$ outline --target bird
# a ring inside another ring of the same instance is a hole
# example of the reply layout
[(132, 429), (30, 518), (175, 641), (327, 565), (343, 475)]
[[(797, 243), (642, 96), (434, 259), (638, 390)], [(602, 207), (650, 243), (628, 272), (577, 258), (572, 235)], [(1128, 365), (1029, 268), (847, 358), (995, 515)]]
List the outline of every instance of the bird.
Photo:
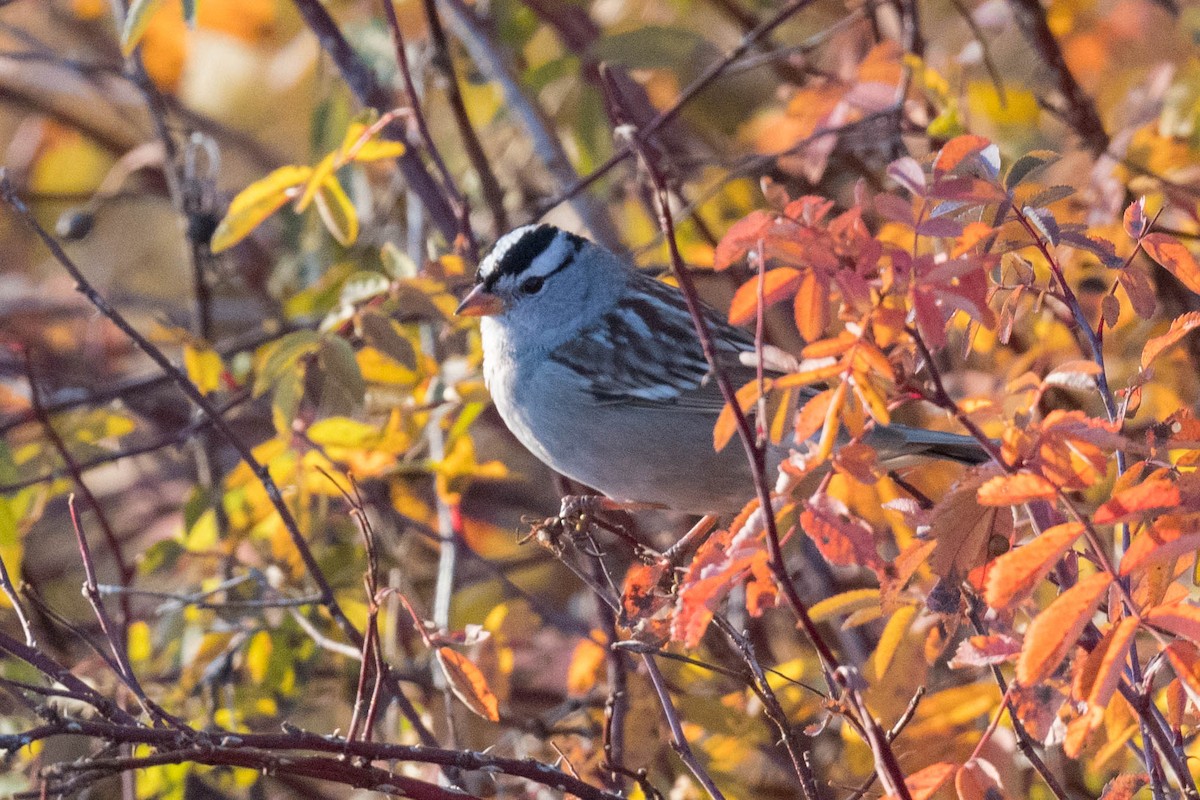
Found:
[[(713, 448), (713, 430), (725, 401), (696, 334), (686, 301), (680, 290), (636, 268), (630, 261), (589, 239), (548, 224), (530, 224), (503, 234), (480, 264), (474, 285), (457, 308), (457, 315), (480, 317), (484, 380), (500, 417), (519, 441), (547, 466), (621, 504), (661, 507), (690, 515), (737, 513), (755, 493), (750, 464), (742, 447)], [(882, 463), (918, 455), (977, 464), (988, 458), (977, 442), (968, 436), (897, 425), (877, 426), (867, 441), (878, 450)], [(755, 338), (707, 306), (702, 309), (712, 335), (717, 362), (736, 388), (755, 378)], [(773, 476), (794, 442), (768, 446), (765, 464)]]

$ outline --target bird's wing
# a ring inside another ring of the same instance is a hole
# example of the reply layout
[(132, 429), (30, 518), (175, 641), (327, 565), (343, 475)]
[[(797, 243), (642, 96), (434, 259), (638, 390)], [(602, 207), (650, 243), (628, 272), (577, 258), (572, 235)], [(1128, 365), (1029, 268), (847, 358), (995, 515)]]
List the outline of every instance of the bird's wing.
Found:
[[(639, 274), (635, 288), (619, 304), (569, 342), (557, 348), (550, 358), (586, 376), (596, 402), (661, 407), (668, 404), (678, 408), (717, 415), (725, 403), (694, 331), (692, 320), (679, 290)], [(748, 333), (727, 323), (716, 311), (704, 309), (717, 352), (718, 363), (736, 388), (755, 378), (754, 340)]]

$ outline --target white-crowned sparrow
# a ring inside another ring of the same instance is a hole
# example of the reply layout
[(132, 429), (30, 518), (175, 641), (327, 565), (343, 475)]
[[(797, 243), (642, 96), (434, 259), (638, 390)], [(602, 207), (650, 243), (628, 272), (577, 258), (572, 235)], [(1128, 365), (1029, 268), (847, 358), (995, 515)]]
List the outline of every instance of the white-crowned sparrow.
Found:
[[(520, 227), (502, 237), (480, 266), (476, 285), (457, 308), (460, 315), (481, 316), (485, 379), (501, 417), (520, 441), (550, 467), (619, 501), (655, 504), (686, 513), (723, 513), (739, 510), (754, 493), (744, 449), (733, 444), (715, 452), (712, 432), (724, 402), (698, 342), (683, 296), (677, 289), (640, 272), (610, 250), (576, 235), (545, 224)], [(923, 455), (972, 463), (985, 459), (981, 448), (969, 437), (893, 425), (875, 430), (870, 441), (884, 459)], [(754, 339), (709, 309), (706, 313), (719, 358), (736, 388), (754, 378)], [(771, 447), (767, 458), (771, 476), (787, 453), (786, 447)]]

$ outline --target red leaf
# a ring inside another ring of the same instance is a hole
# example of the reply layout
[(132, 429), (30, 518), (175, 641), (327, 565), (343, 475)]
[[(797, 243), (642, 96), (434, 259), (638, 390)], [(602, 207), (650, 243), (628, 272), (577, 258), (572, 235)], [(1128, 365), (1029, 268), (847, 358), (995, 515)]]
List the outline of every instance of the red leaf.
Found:
[(1200, 326), (1200, 312), (1192, 311), (1181, 315), (1173, 320), (1169, 329), (1166, 333), (1153, 338), (1146, 342), (1141, 355), (1141, 367), (1144, 371), (1160, 354), (1181, 340), (1187, 333)]
[(933, 167), (935, 174), (952, 171), (965, 159), (989, 146), (991, 142), (983, 137), (969, 134), (955, 137), (945, 144), (939, 152)]
[(718, 244), (714, 256), (714, 269), (719, 271), (727, 268), (744, 257), (749, 250), (757, 245), (758, 241), (765, 236), (774, 221), (774, 216), (766, 211), (756, 210), (732, 225)]
[(1044, 680), (1056, 670), (1071, 648), (1075, 646), (1083, 630), (1090, 621), (1112, 582), (1112, 577), (1107, 573), (1098, 573), (1081, 581), (1054, 600), (1028, 627), (1021, 655), (1018, 661), (1016, 673), (1018, 681), (1025, 686), (1031, 686)]
[[(956, 764), (945, 762), (939, 762), (924, 768), (908, 777), (905, 782), (912, 800), (927, 800), (932, 796), (955, 775), (959, 768)], [(888, 795), (890, 799), (896, 795)]]
[(983, 667), (1001, 664), (1014, 659), (1021, 651), (1021, 642), (1015, 638), (1002, 633), (982, 636), (971, 636), (962, 642), (948, 666), (953, 669), (968, 667)]
[(1190, 250), (1177, 239), (1167, 234), (1157, 232), (1148, 234), (1142, 240), (1142, 246), (1151, 257), (1193, 292), (1200, 294), (1200, 265)]
[(1123, 226), (1126, 233), (1131, 239), (1139, 239), (1147, 230), (1149, 221), (1145, 213), (1145, 197), (1143, 196), (1132, 202), (1125, 211), (1123, 217)]
[(845, 509), (839, 502), (825, 495), (817, 495), (800, 516), (801, 527), (812, 539), (824, 557), (832, 564), (840, 566), (865, 566), (873, 569), (884, 566), (877, 552), (873, 532), (865, 522), (843, 516)]
[(1195, 642), (1200, 642), (1200, 607), (1188, 604), (1179, 603), (1158, 606), (1147, 611), (1143, 615), (1144, 622)]
[(1103, 788), (1100, 800), (1131, 800), (1149, 781), (1148, 775), (1144, 773), (1120, 775), (1113, 779)]

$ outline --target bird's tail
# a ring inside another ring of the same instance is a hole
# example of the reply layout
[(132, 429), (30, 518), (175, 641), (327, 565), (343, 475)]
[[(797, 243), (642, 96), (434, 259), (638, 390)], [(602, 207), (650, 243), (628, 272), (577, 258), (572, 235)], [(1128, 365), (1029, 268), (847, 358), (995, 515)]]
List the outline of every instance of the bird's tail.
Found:
[(889, 466), (902, 466), (902, 462), (912, 458), (932, 458), (954, 461), (966, 464), (979, 464), (988, 460), (988, 454), (976, 439), (963, 435), (893, 424), (875, 429), (867, 439), (867, 443), (874, 447), (879, 454), (882, 462)]

